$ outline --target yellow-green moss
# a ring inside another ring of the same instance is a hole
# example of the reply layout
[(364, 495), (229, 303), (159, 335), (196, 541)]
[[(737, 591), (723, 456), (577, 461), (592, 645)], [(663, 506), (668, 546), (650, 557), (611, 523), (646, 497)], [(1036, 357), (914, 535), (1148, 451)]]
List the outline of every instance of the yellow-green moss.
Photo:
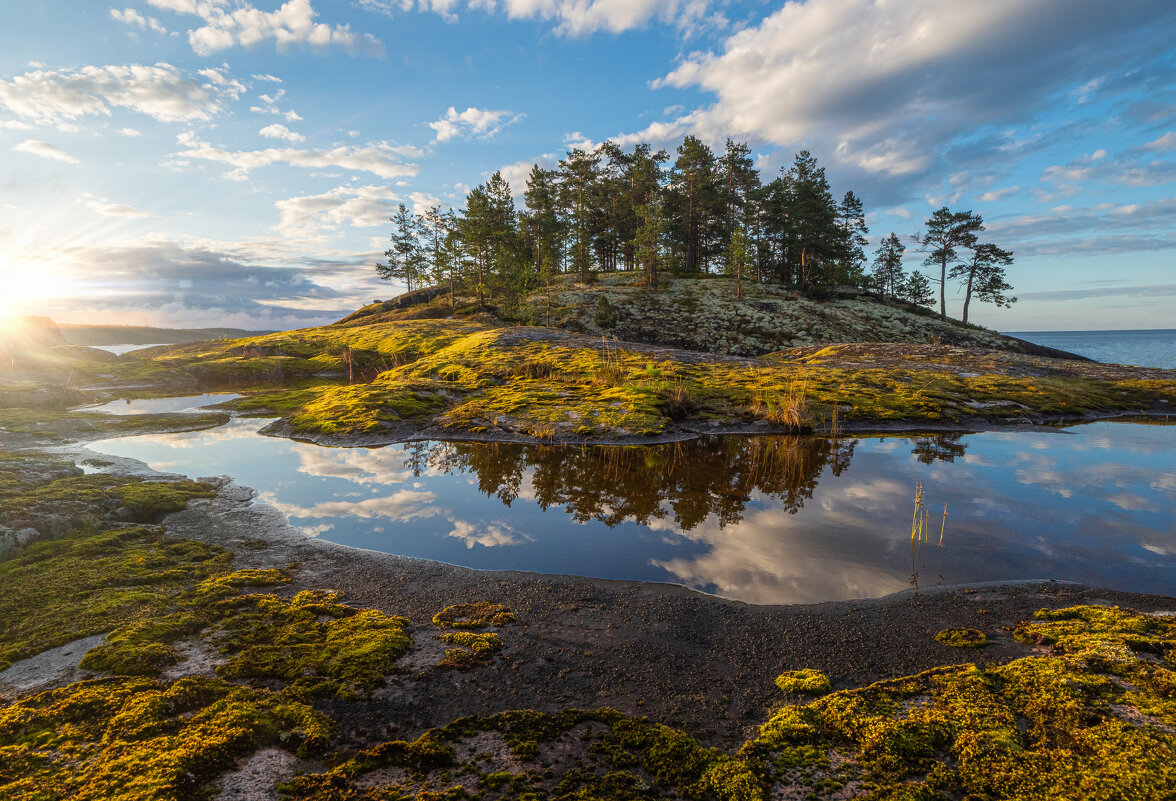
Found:
[(127, 527), (91, 534), (82, 531), (59, 540), (33, 543), (14, 559), (0, 563), (0, 666), (84, 637), (109, 631), (128, 621), (150, 618), (171, 609), (179, 593), (196, 581), (227, 570), (230, 557), (223, 549), (196, 541), (172, 539), (149, 527)]
[(788, 693), (800, 693), (814, 695), (822, 695), (831, 691), (832, 686), (828, 676), (821, 672), (811, 669), (801, 669), (803, 670), (787, 671), (779, 675), (775, 680), (776, 686), (782, 691)]
[(110, 679), (81, 682), (0, 708), (0, 796), (9, 801), (45, 801), (56, 798), (77, 801), (174, 801), (207, 797), (209, 783), (261, 747), (278, 746), (306, 753), (321, 750), (332, 732), (328, 719), (308, 706), (277, 695), (206, 678), (188, 678), (169, 684), (146, 679)]
[(820, 774), (871, 798), (921, 798), (958, 797), (996, 799), (1076, 798), (1091, 799), (1161, 798), (1176, 785), (1176, 769), (1173, 764), (1176, 674), (1168, 667), (1135, 657), (1134, 649), (1154, 648), (1170, 641), (1166, 620), (1136, 613), (1080, 607), (1042, 615), (1043, 621), (1023, 625), (1018, 632), (1025, 639), (1053, 641), (1065, 654), (1026, 658), (985, 670), (971, 665), (934, 669), (917, 675), (833, 694), (802, 707), (784, 708), (760, 728), (757, 738), (744, 748), (744, 757), (768, 766), (776, 783), (790, 784)]
[(968, 628), (945, 628), (934, 635), (937, 641), (948, 646), (960, 648), (983, 648), (987, 643), (986, 635), (979, 630)]
[(503, 605), (485, 601), (469, 603), (459, 603), (447, 607), (433, 616), (433, 624), (440, 626), (470, 629), (483, 628), (490, 625), (501, 626), (513, 621), (516, 616)]

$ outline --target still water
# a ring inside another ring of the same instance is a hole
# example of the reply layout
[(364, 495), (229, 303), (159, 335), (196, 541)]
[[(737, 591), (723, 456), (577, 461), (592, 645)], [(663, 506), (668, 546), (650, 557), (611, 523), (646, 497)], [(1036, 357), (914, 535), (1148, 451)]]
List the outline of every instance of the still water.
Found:
[(1021, 332), (1010, 332), (1014, 336), (1039, 344), (1064, 350), (1102, 362), (1176, 369), (1176, 329), (1154, 329), (1150, 330)]
[[(730, 598), (759, 603), (787, 603), (878, 596), (910, 587), (976, 581), (1054, 578), (1134, 591), (1176, 594), (1176, 426), (1098, 423), (1055, 432), (996, 432), (963, 436), (826, 439), (795, 437), (721, 437), (653, 447), (574, 447), (428, 442), (368, 449), (328, 448), (255, 434), (266, 421), (237, 419), (223, 427), (202, 432), (129, 437), (96, 442), (91, 450), (143, 460), (154, 468), (196, 476), (226, 474), (255, 489), (308, 534), (351, 546), (487, 569), (514, 569), (620, 579), (674, 582)], [(927, 541), (911, 547), (911, 525), (916, 481), (925, 485)]]

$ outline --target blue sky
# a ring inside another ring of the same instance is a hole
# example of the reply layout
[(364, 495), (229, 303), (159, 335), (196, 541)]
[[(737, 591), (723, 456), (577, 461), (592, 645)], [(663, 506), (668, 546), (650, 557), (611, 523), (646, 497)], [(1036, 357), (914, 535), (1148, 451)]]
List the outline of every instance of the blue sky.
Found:
[(396, 292), (373, 276), (396, 204), (461, 203), (466, 190), (501, 168), (517, 191), (531, 163), (553, 164), (568, 148), (613, 139), (672, 147), (690, 132), (720, 148), (727, 135), (749, 142), (767, 180), (802, 147), (817, 154), (838, 194), (852, 188), (866, 203), (873, 242), (892, 230), (906, 237), (940, 204), (983, 214), (990, 240), (1016, 252), (1010, 278), (1021, 301), (1010, 310), (974, 306), (973, 319), (1000, 330), (1176, 328), (1176, 4), (1162, 0), (1115, 3), (1086, 0), (903, 0), (815, 0), (781, 3), (672, 0), (155, 0), (7, 2), (0, 56), (0, 311), (49, 314), (59, 321), (276, 328), (330, 321), (364, 302)]

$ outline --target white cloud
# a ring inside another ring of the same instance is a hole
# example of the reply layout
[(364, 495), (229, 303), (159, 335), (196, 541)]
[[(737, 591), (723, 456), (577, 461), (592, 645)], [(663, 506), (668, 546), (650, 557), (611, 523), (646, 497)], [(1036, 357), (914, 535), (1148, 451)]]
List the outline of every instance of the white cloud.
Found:
[(275, 123), (258, 130), (259, 135), (267, 138), (276, 139), (282, 139), (291, 142), (298, 142), (306, 140), (304, 136), (288, 129), (285, 125)]
[(125, 217), (150, 217), (151, 215), (129, 205), (109, 202), (106, 198), (100, 198), (86, 193), (77, 198), (79, 202), (96, 213), (108, 216)]
[(39, 140), (26, 140), (13, 146), (12, 150), (31, 154), (42, 158), (60, 161), (73, 164), (79, 164), (79, 160), (70, 155), (61, 148)]
[[(1102, 0), (991, 0), (980, 4), (963, 0), (812, 0), (786, 3), (757, 24), (728, 36), (720, 52), (693, 53), (653, 86), (698, 89), (714, 94), (715, 102), (668, 123), (717, 143), (727, 136), (761, 139), (784, 147), (827, 142), (841, 165), (878, 176), (903, 177), (930, 170), (949, 145), (976, 127), (1033, 120), (1056, 93), (1141, 55), (1142, 47), (1169, 48), (1151, 38), (1141, 47), (1136, 33), (1176, 14), (1176, 6), (1126, 5), (1110, 25)], [(652, 128), (634, 138), (655, 140), (658, 131)]]
[(270, 74), (254, 74), (250, 76), (255, 80), (266, 82), (281, 83), (282, 79)]
[(280, 51), (295, 45), (308, 45), (322, 48), (339, 47), (351, 53), (383, 55), (384, 48), (381, 42), (370, 34), (359, 34), (352, 32), (349, 25), (330, 25), (314, 21), (317, 15), (310, 0), (289, 0), (273, 11), (263, 11), (241, 0), (236, 0), (231, 7), (229, 0), (147, 0), (153, 6), (178, 13), (198, 16), (205, 25), (188, 31), (189, 44), (198, 55), (205, 55), (236, 46), (251, 47), (268, 40), (273, 40)]
[(410, 146), (394, 146), (384, 142), (357, 147), (343, 146), (327, 149), (270, 148), (252, 151), (232, 151), (218, 148), (189, 134), (182, 134), (176, 139), (188, 149), (170, 155), (173, 160), (197, 159), (230, 165), (235, 168), (225, 176), (233, 180), (244, 180), (250, 170), (260, 167), (281, 164), (305, 168), (338, 168), (370, 173), (386, 179), (415, 176), (419, 171), (418, 166), (404, 162), (402, 158), (422, 155), (420, 150)]
[(124, 136), (129, 137), (138, 137), (142, 135), (142, 133), (136, 129), (129, 127), (124, 127), (119, 130), (118, 133)]
[(1020, 186), (1014, 186), (1010, 187), (1005, 187), (1000, 189), (990, 190), (979, 195), (979, 200), (983, 202), (995, 202), (1000, 200), (1007, 196), (1019, 191)]
[(243, 87), (239, 82), (227, 79), (218, 87), (185, 74), (172, 65), (160, 62), (154, 65), (86, 66), (76, 70), (38, 70), (14, 77), (11, 81), (0, 80), (0, 105), (21, 117), (41, 125), (55, 125), (87, 115), (111, 115), (113, 108), (126, 108), (165, 122), (208, 120), (221, 111), (224, 99), (236, 99)]
[(311, 236), (323, 229), (334, 229), (346, 225), (359, 228), (386, 225), (400, 198), (386, 187), (370, 185), (357, 187), (341, 186), (321, 194), (295, 197), (280, 201), (275, 204), (281, 214), (277, 229), (289, 236)]
[(34, 126), (18, 120), (0, 120), (0, 130), (32, 130)]
[(110, 12), (110, 16), (117, 21), (130, 25), (136, 26), (143, 30), (151, 30), (157, 33), (165, 34), (169, 31), (157, 20), (151, 17), (147, 17), (141, 14), (137, 10), (130, 8), (120, 10), (111, 8)]
[(439, 121), (427, 123), (436, 132), (435, 142), (443, 142), (458, 137), (467, 138), (471, 136), (482, 138), (492, 137), (503, 128), (521, 119), (524, 115), (505, 110), (493, 110), (470, 107), (459, 113), (452, 105)]
[(1147, 150), (1163, 153), (1176, 152), (1176, 131), (1170, 131), (1143, 146)]

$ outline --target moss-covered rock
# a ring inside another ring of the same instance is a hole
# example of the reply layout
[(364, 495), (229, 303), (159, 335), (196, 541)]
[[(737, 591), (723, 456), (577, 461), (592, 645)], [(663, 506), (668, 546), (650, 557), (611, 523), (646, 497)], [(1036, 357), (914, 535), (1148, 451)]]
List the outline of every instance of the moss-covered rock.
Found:
[(987, 636), (979, 630), (968, 628), (946, 628), (936, 633), (935, 637), (936, 641), (948, 646), (960, 648), (981, 648), (987, 644)]
[(832, 686), (828, 676), (821, 672), (811, 669), (803, 669), (794, 671), (788, 671), (781, 674), (775, 679), (776, 686), (782, 691), (788, 693), (799, 693), (813, 695), (822, 695), (831, 691)]

